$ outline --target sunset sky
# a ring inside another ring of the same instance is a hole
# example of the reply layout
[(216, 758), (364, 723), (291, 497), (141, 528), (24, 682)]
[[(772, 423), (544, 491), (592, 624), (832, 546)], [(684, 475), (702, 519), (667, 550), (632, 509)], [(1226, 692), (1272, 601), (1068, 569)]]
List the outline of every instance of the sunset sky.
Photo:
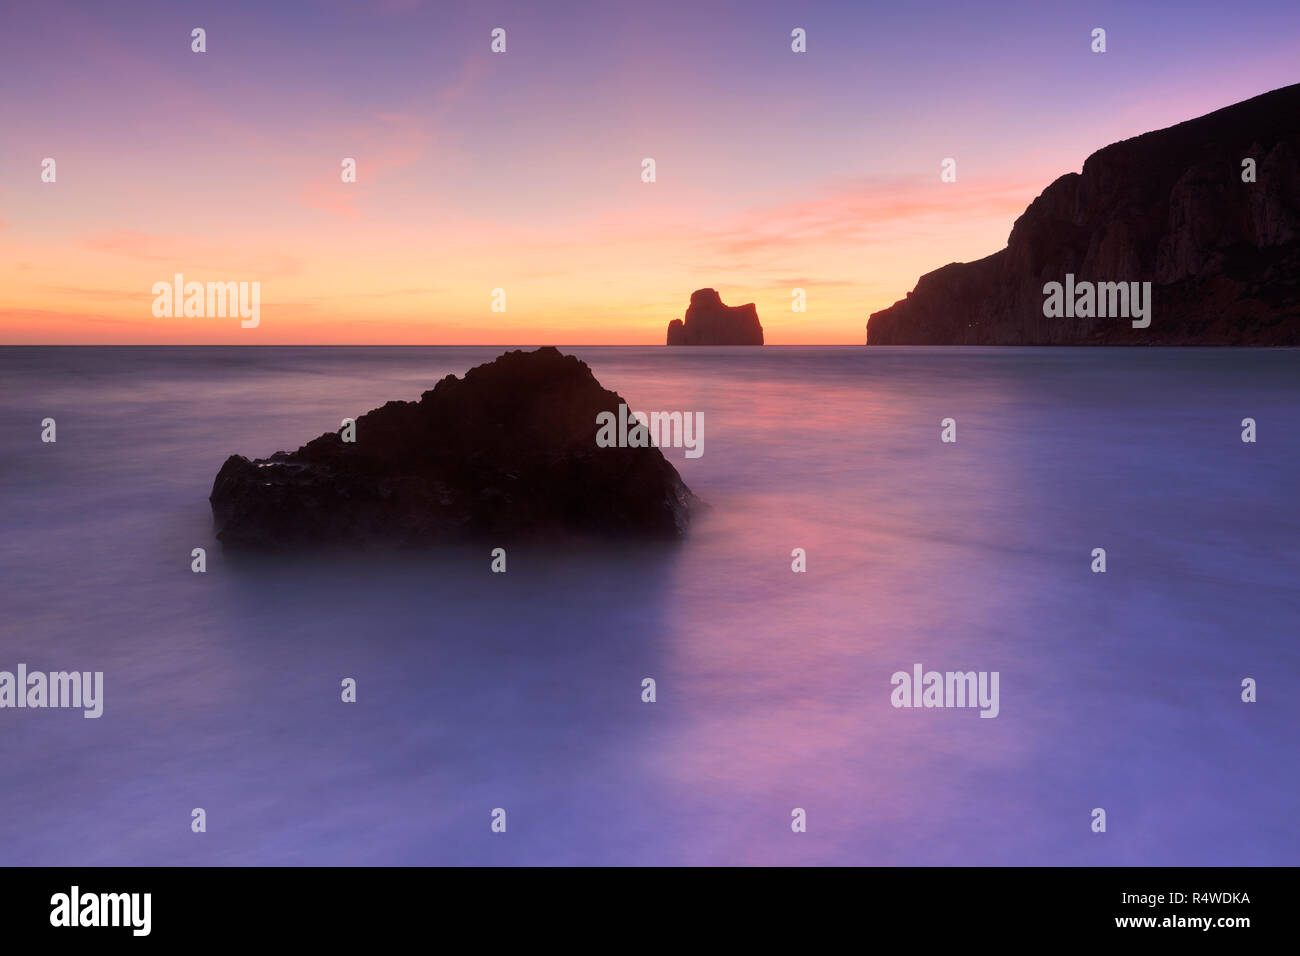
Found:
[[(755, 301), (770, 344), (862, 343), (867, 315), (903, 297), (925, 271), (1001, 249), (1015, 218), (1044, 187), (1105, 144), (1178, 122), (1300, 79), (1300, 3), (1278, 2), (1148, 4), (967, 3), (565, 2), (85, 2), (5, 0), (0, 22), (0, 344), (384, 344), (662, 344), (668, 320), (681, 316), (693, 289), (712, 285), (729, 305)], [(261, 324), (253, 330), (230, 318), (154, 318), (152, 285), (179, 272), (188, 280), (261, 282)], [(340, 182), (342, 158), (357, 159), (358, 183)], [(1092, 28), (1106, 28), (1108, 52), (1089, 51)], [(507, 53), (489, 51), (492, 28), (507, 30)], [(939, 182), (944, 157), (957, 160), (957, 183)], [(793, 28), (806, 28), (808, 53), (790, 51)], [(191, 53), (192, 28), (206, 29), (207, 53)], [(791, 311), (792, 288), (807, 290), (808, 312)], [(657, 182), (641, 182), (642, 158), (656, 160)], [(43, 158), (56, 159), (57, 182), (41, 182)], [(492, 289), (506, 290), (507, 311), (490, 311)]]

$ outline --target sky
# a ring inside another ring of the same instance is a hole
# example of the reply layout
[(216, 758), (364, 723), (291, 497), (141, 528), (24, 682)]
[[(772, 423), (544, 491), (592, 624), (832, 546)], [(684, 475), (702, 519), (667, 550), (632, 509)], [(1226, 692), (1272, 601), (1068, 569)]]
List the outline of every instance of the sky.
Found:
[[(90, 2), (0, 0), (0, 344), (660, 344), (696, 288), (715, 287), (729, 305), (755, 301), (769, 344), (862, 344), (867, 316), (905, 296), (924, 272), (997, 252), (1028, 202), (1097, 149), (1300, 80), (1300, 3), (1151, 3), (787, 2), (464, 2), (405, 0)], [(259, 283), (260, 316), (253, 329), (228, 316), (154, 316), (154, 285), (181, 273), (186, 281)], [(1106, 53), (1091, 52), (1093, 28), (1106, 29)], [(343, 158), (356, 159), (356, 183), (342, 182)], [(793, 29), (806, 30), (806, 53), (791, 51)], [(206, 52), (191, 51), (193, 28), (206, 31)], [(941, 182), (941, 163), (955, 159), (956, 182)], [(491, 51), (493, 29), (505, 29), (505, 53)], [(55, 160), (55, 182), (42, 182), (44, 159)], [(795, 288), (805, 290), (806, 312), (792, 309)], [(645, 158), (654, 159), (655, 181), (642, 181)]]

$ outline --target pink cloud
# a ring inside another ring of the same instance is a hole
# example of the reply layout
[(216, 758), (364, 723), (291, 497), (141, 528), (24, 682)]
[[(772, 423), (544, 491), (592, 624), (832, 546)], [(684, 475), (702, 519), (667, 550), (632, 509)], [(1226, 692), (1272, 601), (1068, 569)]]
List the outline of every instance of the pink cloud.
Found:
[[(306, 206), (352, 218), (359, 216), (358, 199), (366, 197), (368, 185), (382, 182), (387, 173), (413, 165), (433, 155), (436, 147), (437, 157), (445, 173), (468, 162), (457, 150), (460, 139), (459, 126), (450, 120), (450, 114), (479, 84), (488, 70), (479, 59), (466, 60), (457, 78), (438, 92), (437, 102), (429, 112), (419, 114), (390, 111), (376, 114), (365, 123), (340, 126), (318, 137), (341, 144), (338, 169), (308, 179), (298, 195)], [(357, 160), (357, 183), (341, 182), (341, 161), (346, 156)]]
[[(364, 127), (336, 129), (323, 136), (340, 144), (340, 150), (346, 150), (346, 157), (342, 155), (330, 172), (308, 178), (299, 193), (301, 201), (307, 206), (353, 218), (358, 217), (357, 201), (368, 192), (371, 185), (382, 182), (387, 172), (412, 165), (429, 153), (435, 135), (426, 118), (408, 115), (388, 113), (376, 115), (374, 122)], [(341, 178), (343, 158), (355, 159), (357, 178), (356, 183), (346, 183)]]
[(1007, 215), (1009, 224), (1048, 183), (1042, 182), (1002, 181), (945, 184), (933, 183), (910, 179), (898, 181), (855, 181), (827, 188), (818, 196), (755, 209), (701, 235), (701, 240), (730, 255), (789, 248), (801, 244), (853, 244), (893, 242), (901, 225), (939, 220), (952, 224)]
[(160, 265), (170, 269), (211, 270), (229, 274), (265, 277), (283, 277), (297, 274), (302, 270), (298, 258), (277, 253), (265, 255), (231, 247), (201, 244), (192, 238), (165, 236), (129, 230), (117, 230), (112, 232), (85, 237), (79, 242), (83, 247), (97, 252)]

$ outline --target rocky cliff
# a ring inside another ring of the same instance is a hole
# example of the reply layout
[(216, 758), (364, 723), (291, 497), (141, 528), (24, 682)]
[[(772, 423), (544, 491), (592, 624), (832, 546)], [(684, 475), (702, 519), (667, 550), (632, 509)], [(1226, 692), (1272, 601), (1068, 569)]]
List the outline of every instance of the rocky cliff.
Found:
[[(953, 344), (1022, 345), (1123, 344), (1300, 345), (1300, 85), (1292, 85), (1174, 126), (1110, 145), (1088, 157), (1081, 172), (1065, 174), (1050, 185), (1015, 222), (1006, 248), (976, 262), (950, 264), (923, 276), (905, 299), (869, 317), (868, 345)], [(1080, 282), (1151, 282), (1150, 327), (1137, 329), (1125, 318), (1044, 317), (1045, 284), (1065, 281), (1068, 273)], [(1254, 159), (1253, 183), (1242, 164)]]
[(723, 304), (715, 289), (707, 288), (693, 292), (684, 319), (674, 319), (668, 324), (667, 345), (695, 345), (716, 346), (739, 345), (762, 345), (764, 341), (762, 328), (753, 303), (732, 307)]
[(459, 377), (447, 375), (416, 402), (390, 402), (356, 419), (354, 433), (326, 433), (289, 454), (282, 451), (262, 460), (230, 455), (216, 476), (210, 501), (220, 541), (229, 548), (272, 551), (328, 546), (417, 546), (472, 539), (503, 545), (528, 538), (556, 536), (674, 538), (684, 534), (695, 498), (657, 447), (597, 447), (597, 415), (626, 403), (618, 394), (602, 387), (586, 364), (551, 347), (530, 352), (512, 351)]

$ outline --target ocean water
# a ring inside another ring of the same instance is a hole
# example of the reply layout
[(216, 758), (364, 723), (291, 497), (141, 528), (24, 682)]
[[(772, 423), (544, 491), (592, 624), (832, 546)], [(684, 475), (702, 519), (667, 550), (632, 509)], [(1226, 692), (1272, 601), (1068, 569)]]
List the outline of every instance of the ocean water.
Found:
[[(229, 560), (214, 540), (207, 494), (225, 456), (288, 450), (389, 399), (414, 399), (439, 378), (495, 357), (501, 348), (0, 348), (0, 669), (104, 671), (104, 716), (86, 720), (78, 710), (0, 709), (0, 864), (1292, 864), (1300, 862), (1300, 643), (1300, 351), (806, 348), (696, 349), (569, 348), (636, 409), (704, 412), (704, 456), (666, 452), (708, 508), (681, 546), (509, 551), (507, 574), (490, 574), (487, 548), (414, 554)], [(924, 669), (999, 672), (999, 716), (986, 720), (973, 708), (893, 708), (891, 674)], [(207, 574), (190, 573), (193, 547), (208, 548)], [(940, 419), (957, 419), (957, 443), (940, 442)], [(1240, 441), (1242, 418), (1257, 420), (1258, 443)], [(57, 420), (57, 443), (40, 442), (43, 418)], [(357, 703), (340, 702), (343, 678), (357, 680)], [(207, 833), (191, 833), (191, 809), (206, 810)], [(642, 678), (657, 680), (657, 702), (641, 702)], [(1107, 573), (1089, 571), (1096, 547), (1107, 549)], [(1240, 700), (1245, 677), (1258, 681), (1258, 702)], [(792, 573), (792, 549), (806, 549), (807, 573)], [(807, 833), (791, 832), (793, 808), (806, 810)], [(1093, 808), (1106, 809), (1107, 832), (1091, 832)], [(491, 832), (493, 809), (506, 809), (506, 833)]]

